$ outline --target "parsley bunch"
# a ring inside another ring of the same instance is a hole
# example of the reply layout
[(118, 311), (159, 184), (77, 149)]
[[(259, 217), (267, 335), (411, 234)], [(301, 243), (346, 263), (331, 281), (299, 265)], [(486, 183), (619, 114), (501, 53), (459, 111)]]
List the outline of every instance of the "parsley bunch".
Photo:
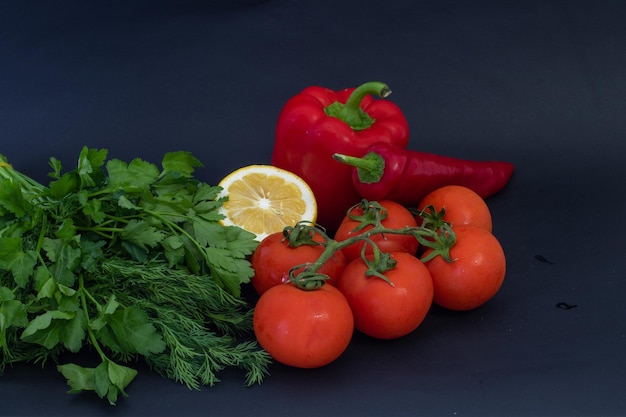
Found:
[(8, 364), (20, 362), (45, 363), (49, 358), (56, 363), (61, 352), (77, 352), (89, 345), (99, 356), (100, 364), (93, 368), (71, 363), (56, 366), (67, 380), (71, 392), (94, 391), (113, 405), (138, 373), (128, 364), (141, 357), (158, 373), (195, 389), (218, 382), (217, 372), (231, 366), (246, 370), (247, 385), (261, 382), (267, 371), (270, 357), (253, 342), (244, 340), (251, 330), (252, 312), (240, 295), (240, 286), (252, 277), (253, 271), (247, 258), (257, 246), (254, 235), (240, 228), (220, 225), (221, 189), (193, 179), (193, 172), (201, 163), (188, 152), (171, 152), (162, 157), (162, 168), (137, 158), (128, 163), (117, 159), (107, 160), (107, 151), (85, 148), (80, 153), (76, 168), (65, 173), (58, 159), (50, 158), (52, 181), (44, 186), (16, 170), (0, 154), (0, 374)]

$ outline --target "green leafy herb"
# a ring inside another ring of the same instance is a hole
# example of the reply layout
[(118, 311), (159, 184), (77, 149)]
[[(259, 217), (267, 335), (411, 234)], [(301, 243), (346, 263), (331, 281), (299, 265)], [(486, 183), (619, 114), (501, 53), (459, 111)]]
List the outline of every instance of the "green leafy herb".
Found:
[(107, 160), (107, 150), (82, 148), (75, 169), (65, 172), (59, 159), (50, 158), (50, 183), (45, 187), (16, 170), (0, 154), (0, 373), (10, 363), (57, 361), (61, 351), (77, 352), (89, 344), (99, 355), (100, 364), (93, 368), (71, 363), (56, 366), (65, 377), (72, 393), (91, 391), (114, 405), (138, 373), (128, 365), (140, 356), (158, 373), (195, 389), (218, 382), (218, 372), (227, 367), (237, 367), (245, 370), (247, 385), (261, 382), (268, 371), (269, 355), (245, 337), (251, 334), (252, 311), (241, 297), (240, 287), (254, 275), (248, 258), (257, 246), (254, 235), (239, 228), (221, 224), (219, 188), (194, 179), (193, 171), (202, 164), (188, 152), (172, 152), (164, 156), (160, 167), (140, 159), (125, 162), (117, 159)]

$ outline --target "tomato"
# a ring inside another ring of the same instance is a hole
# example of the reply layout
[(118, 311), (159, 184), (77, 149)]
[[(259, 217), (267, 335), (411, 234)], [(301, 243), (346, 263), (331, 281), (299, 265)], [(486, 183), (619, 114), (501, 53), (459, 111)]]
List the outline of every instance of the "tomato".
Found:
[[(482, 228), (471, 225), (455, 226), (453, 229), (456, 235), (456, 243), (450, 248), (450, 257), (455, 261), (451, 262), (445, 261), (440, 255), (425, 263), (431, 275), (434, 287), (434, 303), (448, 309), (461, 311), (473, 309), (482, 305), (494, 296), (500, 288), (504, 280), (506, 269), (506, 261), (503, 249), (496, 237), (491, 233)], [(424, 255), (428, 255), (431, 250), (427, 250)]]
[(394, 284), (393, 286), (378, 276), (365, 276), (368, 267), (362, 259), (358, 258), (349, 263), (337, 284), (337, 288), (344, 294), (353, 312), (356, 329), (363, 333), (376, 338), (385, 339), (394, 339), (407, 335), (418, 327), (424, 319), (431, 306), (433, 298), (433, 284), (428, 269), (417, 257), (404, 252), (396, 252), (389, 254), (397, 263), (395, 267), (383, 273)]
[[(383, 200), (379, 202), (387, 214), (387, 217), (381, 222), (384, 227), (391, 229), (398, 229), (406, 227), (417, 227), (417, 222), (414, 216), (407, 208), (400, 204), (389, 200)], [(405, 252), (413, 254), (417, 251), (419, 244), (415, 237), (410, 235), (392, 234), (383, 235), (379, 234), (371, 236), (371, 239), (378, 247), (383, 252)], [(362, 234), (373, 228), (373, 225), (369, 225), (358, 231), (354, 230), (361, 224), (357, 221), (345, 216), (335, 234), (335, 240), (340, 241)], [(342, 249), (343, 252), (348, 262), (360, 257), (364, 242), (358, 242)], [(357, 206), (350, 211), (350, 214), (359, 216), (363, 214), (363, 207)], [(371, 247), (367, 247), (366, 254), (372, 254)]]
[[(324, 246), (303, 245), (295, 247), (289, 245), (282, 232), (278, 232), (268, 236), (260, 242), (251, 258), (251, 264), (255, 273), (251, 282), (256, 291), (260, 295), (274, 286), (288, 281), (291, 268), (298, 265), (315, 262), (324, 250)], [(338, 279), (347, 263), (344, 254), (338, 251), (317, 271), (332, 278), (328, 282), (333, 283), (332, 279)], [(314, 241), (323, 242), (323, 237), (318, 234), (314, 234)]]
[(431, 204), (438, 212), (442, 209), (445, 209), (444, 220), (453, 225), (461, 225), (472, 224), (492, 232), (492, 217), (487, 204), (484, 199), (471, 189), (460, 186), (452, 185), (442, 187), (425, 196), (419, 204), (417, 209), (422, 210)]
[(302, 290), (290, 283), (272, 287), (260, 297), (254, 310), (253, 327), (258, 342), (276, 361), (286, 365), (302, 368), (314, 368), (323, 366), (337, 359), (345, 350), (349, 344), (354, 330), (354, 319), (348, 303), (343, 295), (336, 287), (325, 284), (319, 289), (308, 291)]

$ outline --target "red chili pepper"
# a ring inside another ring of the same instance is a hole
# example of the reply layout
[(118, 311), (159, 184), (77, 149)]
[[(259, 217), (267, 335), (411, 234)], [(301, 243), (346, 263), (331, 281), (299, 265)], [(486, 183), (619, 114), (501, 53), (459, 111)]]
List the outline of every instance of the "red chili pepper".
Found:
[(353, 167), (353, 182), (361, 197), (373, 201), (387, 199), (395, 201), (406, 206), (417, 206), (424, 196), (438, 188), (449, 185), (460, 185), (471, 189), (485, 199), (501, 190), (509, 181), (515, 169), (512, 163), (498, 161), (472, 161), (415, 151), (383, 143), (377, 143), (370, 147), (361, 157), (339, 154), (332, 156), (337, 160)]
[(329, 230), (335, 230), (349, 209), (361, 199), (353, 185), (351, 168), (332, 159), (334, 153), (361, 155), (371, 145), (377, 142), (392, 143), (399, 147), (406, 147), (408, 143), (409, 129), (407, 120), (397, 105), (387, 100), (376, 100), (370, 95), (374, 94), (386, 98), (392, 91), (382, 82), (369, 82), (358, 87), (337, 91), (315, 86), (306, 88), (299, 94), (291, 98), (282, 109), (277, 123), (275, 145), (272, 158), (272, 164), (297, 174), (308, 183), (315, 195), (318, 205), (318, 223)]

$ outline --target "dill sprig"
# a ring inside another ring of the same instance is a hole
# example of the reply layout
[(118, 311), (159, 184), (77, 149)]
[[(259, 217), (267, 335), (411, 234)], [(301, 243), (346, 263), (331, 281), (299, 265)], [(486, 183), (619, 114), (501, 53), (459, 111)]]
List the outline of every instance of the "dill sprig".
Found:
[(172, 270), (163, 262), (152, 261), (142, 265), (117, 259), (102, 263), (105, 279), (99, 279), (92, 289), (99, 293), (114, 293), (121, 304), (137, 306), (148, 313), (151, 321), (163, 336), (166, 346), (164, 351), (147, 358), (148, 364), (159, 373), (195, 389), (203, 385), (213, 385), (220, 380), (216, 374), (226, 367), (239, 367), (246, 371), (247, 385), (260, 383), (267, 372), (270, 357), (254, 343), (247, 341), (237, 342), (238, 338), (251, 331), (252, 312), (242, 299), (234, 297), (214, 282), (211, 277), (194, 275), (182, 270)]

